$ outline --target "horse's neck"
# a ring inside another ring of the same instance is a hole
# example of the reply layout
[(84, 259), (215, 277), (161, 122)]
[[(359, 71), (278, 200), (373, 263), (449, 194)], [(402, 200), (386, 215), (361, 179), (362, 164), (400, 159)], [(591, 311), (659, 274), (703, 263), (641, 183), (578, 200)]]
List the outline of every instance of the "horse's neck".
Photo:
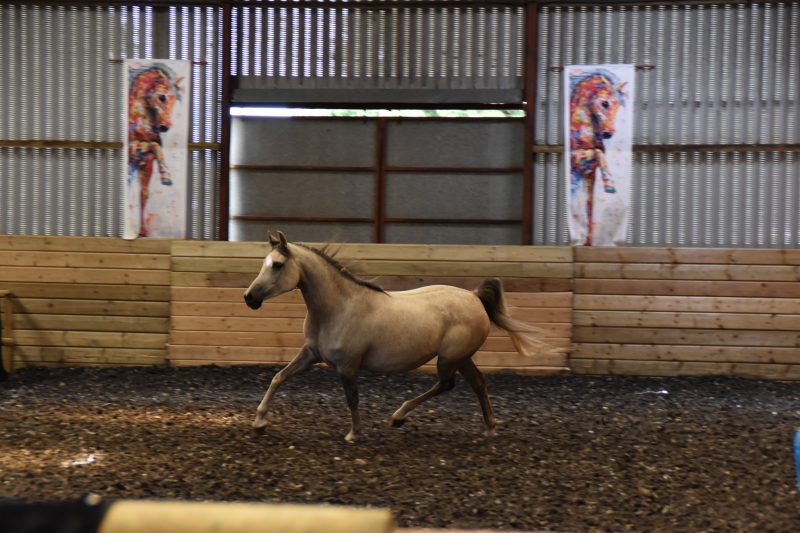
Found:
[(301, 249), (298, 253), (302, 272), (299, 287), (302, 293), (310, 316), (317, 322), (324, 322), (336, 315), (346, 301), (356, 296), (358, 287), (339, 273), (322, 258), (310, 251)]

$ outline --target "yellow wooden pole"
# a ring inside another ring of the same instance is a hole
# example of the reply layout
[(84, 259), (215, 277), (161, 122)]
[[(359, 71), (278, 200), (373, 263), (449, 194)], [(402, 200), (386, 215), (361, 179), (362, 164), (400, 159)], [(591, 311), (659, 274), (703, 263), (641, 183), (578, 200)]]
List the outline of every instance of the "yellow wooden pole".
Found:
[(4, 308), (5, 314), (3, 322), (3, 331), (0, 335), (0, 339), (3, 347), (3, 359), (2, 363), (5, 370), (10, 374), (13, 369), (13, 353), (14, 349), (13, 326), (13, 304), (10, 291), (0, 291), (0, 297), (4, 297)]
[(364, 509), (330, 506), (244, 503), (202, 502), (130, 501), (113, 502), (101, 524), (97, 533), (389, 533), (395, 529), (395, 522), (391, 511), (382, 509)]

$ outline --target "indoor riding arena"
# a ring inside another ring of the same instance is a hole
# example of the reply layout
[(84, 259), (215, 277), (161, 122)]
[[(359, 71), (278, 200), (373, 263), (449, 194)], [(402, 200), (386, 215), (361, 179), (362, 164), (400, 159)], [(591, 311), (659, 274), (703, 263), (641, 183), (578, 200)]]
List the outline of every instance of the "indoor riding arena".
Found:
[(0, 502), (0, 531), (79, 533), (367, 533), (460, 531), (589, 532), (797, 532), (800, 518), (800, 13), (799, 2), (435, 0), (0, 1)]

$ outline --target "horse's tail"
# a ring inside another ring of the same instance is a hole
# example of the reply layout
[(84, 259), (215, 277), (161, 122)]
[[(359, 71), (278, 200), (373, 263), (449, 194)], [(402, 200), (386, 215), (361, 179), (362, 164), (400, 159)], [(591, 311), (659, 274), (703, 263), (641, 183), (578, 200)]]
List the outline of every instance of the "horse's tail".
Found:
[(501, 281), (496, 278), (489, 278), (484, 280), (474, 292), (480, 300), (491, 322), (498, 327), (508, 332), (515, 348), (522, 356), (535, 356), (551, 347), (547, 343), (533, 337), (532, 334), (542, 338), (548, 335), (546, 331), (513, 318), (508, 313), (505, 303), (504, 293)]

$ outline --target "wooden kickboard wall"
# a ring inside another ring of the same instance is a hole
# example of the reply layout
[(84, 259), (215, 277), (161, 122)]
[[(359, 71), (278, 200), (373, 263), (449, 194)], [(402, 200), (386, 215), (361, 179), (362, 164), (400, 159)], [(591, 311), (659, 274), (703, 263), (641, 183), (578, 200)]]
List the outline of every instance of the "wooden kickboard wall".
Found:
[(149, 239), (133, 241), (109, 238), (0, 236), (0, 290), (9, 290), (13, 293), (15, 342), (13, 362), (15, 368), (30, 365), (46, 366), (115, 365), (149, 365), (166, 363), (166, 343), (169, 331), (170, 241)]
[(574, 342), (570, 363), (573, 372), (581, 374), (619, 374), (657, 376), (717, 374), (779, 379), (800, 379), (800, 250), (739, 249), (589, 248), (575, 248)]
[[(345, 263), (356, 262), (353, 270), (363, 277), (372, 279), (386, 290), (402, 290), (440, 283), (474, 289), (487, 276), (501, 277), (507, 292), (507, 301), (512, 315), (548, 330), (547, 342), (558, 349), (554, 353), (536, 358), (519, 357), (505, 332), (494, 330), (474, 361), (486, 372), (509, 371), (530, 374), (565, 373), (572, 332), (572, 249), (564, 247), (528, 247), (387, 245), (337, 245), (337, 258)], [(168, 359), (175, 366), (211, 364), (285, 364), (293, 358), (303, 344), (302, 328), (305, 306), (298, 290), (267, 302), (257, 311), (250, 310), (243, 302), (244, 291), (255, 278), (268, 251), (268, 244), (185, 241), (174, 241), (172, 251), (172, 308)], [(436, 364), (432, 362), (422, 371), (433, 371)]]

